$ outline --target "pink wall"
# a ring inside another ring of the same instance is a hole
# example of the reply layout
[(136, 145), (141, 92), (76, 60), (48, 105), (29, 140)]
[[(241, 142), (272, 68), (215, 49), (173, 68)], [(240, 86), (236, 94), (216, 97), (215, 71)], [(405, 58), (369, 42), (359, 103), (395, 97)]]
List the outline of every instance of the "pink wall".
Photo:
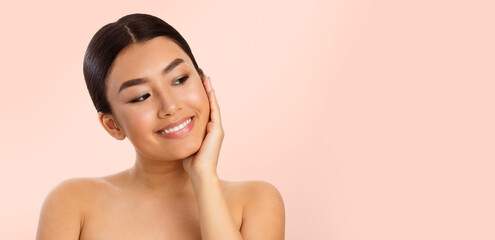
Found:
[(134, 151), (129, 141), (119, 142), (110, 137), (99, 124), (82, 76), (83, 53), (92, 35), (103, 25), (129, 13), (144, 12), (159, 16), (179, 30), (189, 42), (200, 65), (211, 76), (222, 112), (222, 118), (226, 134), (219, 163), (219, 177), (229, 180), (265, 180), (275, 185), (283, 195), (286, 208), (286, 239), (386, 240), (407, 239), (495, 239), (495, 173), (495, 115), (494, 111), (495, 95), (495, 5), (489, 1), (322, 1), (198, 1), (192, 4), (180, 1), (93, 1), (38, 1), (3, 4), (0, 19), (1, 112), (0, 137), (1, 174), (0, 239), (34, 239), (40, 208), (46, 194), (57, 184), (66, 178), (108, 175), (129, 167), (133, 164)]

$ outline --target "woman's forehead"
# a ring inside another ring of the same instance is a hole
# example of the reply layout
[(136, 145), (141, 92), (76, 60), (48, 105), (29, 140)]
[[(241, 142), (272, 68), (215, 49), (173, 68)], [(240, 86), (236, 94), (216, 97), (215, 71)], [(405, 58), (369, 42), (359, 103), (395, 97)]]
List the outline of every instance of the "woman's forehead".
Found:
[(130, 45), (123, 49), (116, 57), (109, 72), (108, 78), (108, 82), (117, 83), (136, 78), (142, 78), (162, 72), (166, 66), (167, 66), (176, 59), (183, 59), (185, 64), (191, 68), (193, 66), (192, 62), (186, 53), (173, 41), (165, 37), (157, 37), (150, 40)]

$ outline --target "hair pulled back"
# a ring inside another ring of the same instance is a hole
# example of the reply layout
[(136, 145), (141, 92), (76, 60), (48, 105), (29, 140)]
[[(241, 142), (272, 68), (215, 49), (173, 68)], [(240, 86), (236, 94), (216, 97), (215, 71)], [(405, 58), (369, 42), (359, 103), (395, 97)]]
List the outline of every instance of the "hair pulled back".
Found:
[(195, 68), (201, 77), (203, 77), (203, 72), (198, 66), (190, 48), (187, 42), (176, 29), (161, 19), (152, 15), (136, 13), (127, 15), (121, 18), (117, 21), (104, 26), (97, 31), (91, 40), (86, 50), (83, 66), (83, 72), (85, 80), (90, 96), (97, 111), (107, 114), (113, 114), (112, 110), (106, 96), (106, 80), (110, 67), (121, 50), (129, 45), (146, 41), (159, 36), (164, 36), (175, 42), (189, 57), (192, 61)]

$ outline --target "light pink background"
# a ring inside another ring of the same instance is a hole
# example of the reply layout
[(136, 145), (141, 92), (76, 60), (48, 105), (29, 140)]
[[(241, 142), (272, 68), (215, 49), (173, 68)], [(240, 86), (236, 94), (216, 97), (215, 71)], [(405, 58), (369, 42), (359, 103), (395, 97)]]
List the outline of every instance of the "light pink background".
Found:
[(47, 193), (58, 183), (69, 178), (107, 175), (130, 167), (134, 160), (134, 151), (129, 141), (119, 142), (110, 137), (99, 124), (82, 76), (82, 62), (85, 49), (91, 37), (101, 26), (129, 13), (142, 12), (158, 16), (177, 28), (189, 42), (200, 66), (211, 76), (221, 109), (226, 134), (219, 163), (219, 176), (227, 181), (262, 180), (275, 184), (283, 196), (286, 209), (286, 239), (386, 240), (407, 239), (495, 239), (495, 150), (495, 68), (495, 7), (492, 1), (389, 1), (382, 0), (296, 1), (105, 1), (40, 1), (3, 3), (0, 18), (1, 110), (0, 141), (1, 171), (0, 239), (34, 239), (40, 208)]

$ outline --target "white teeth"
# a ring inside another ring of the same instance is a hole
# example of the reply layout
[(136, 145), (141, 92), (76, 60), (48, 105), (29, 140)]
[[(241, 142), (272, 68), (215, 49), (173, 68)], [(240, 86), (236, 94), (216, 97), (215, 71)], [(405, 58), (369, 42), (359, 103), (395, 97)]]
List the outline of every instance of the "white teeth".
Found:
[(173, 128), (164, 130), (165, 131), (160, 132), (160, 134), (164, 134), (177, 131), (183, 128), (192, 121), (190, 117), (188, 120), (187, 120), (183, 123)]

